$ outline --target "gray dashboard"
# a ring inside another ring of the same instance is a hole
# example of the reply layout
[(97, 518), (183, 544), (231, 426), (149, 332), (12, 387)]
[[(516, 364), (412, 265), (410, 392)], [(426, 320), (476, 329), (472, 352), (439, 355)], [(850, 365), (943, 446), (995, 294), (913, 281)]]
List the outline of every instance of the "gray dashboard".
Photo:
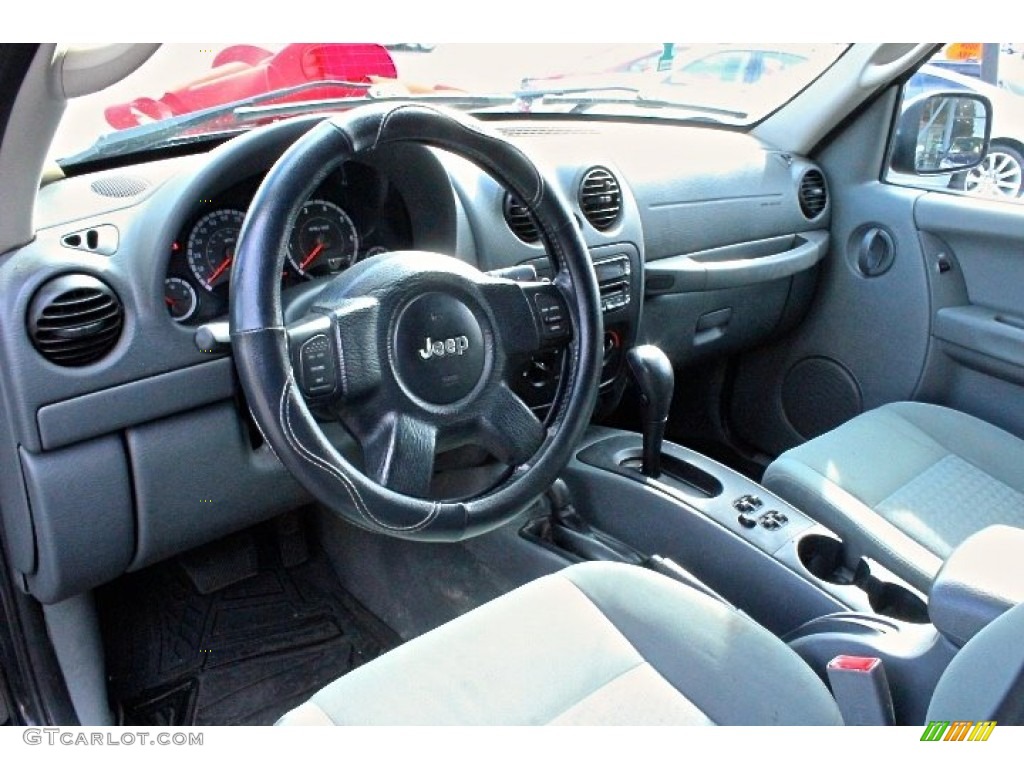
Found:
[[(229, 356), (199, 350), (193, 326), (172, 322), (162, 300), (172, 244), (205, 200), (265, 171), (315, 121), (303, 118), (258, 129), (205, 153), (63, 179), (44, 186), (36, 202), (36, 239), (0, 260), (0, 301), (3, 311), (0, 387), (9, 419), (0, 438), (0, 460), (9, 468), (0, 481), (0, 502), (9, 554), (24, 587), (45, 602), (53, 602), (308, 501), (250, 423)], [(641, 339), (658, 341), (678, 364), (752, 345), (798, 321), (813, 292), (815, 267), (827, 251), (828, 197), (809, 217), (800, 192), (814, 168), (807, 160), (764, 148), (745, 134), (708, 128), (626, 123), (508, 121), (492, 125), (553, 171), (597, 263), (627, 267), (609, 284), (606, 326), (621, 350)], [(408, 212), (414, 249), (447, 252), (486, 271), (546, 263), (542, 243), (524, 241), (509, 227), (505, 189), (468, 162), (433, 149), (411, 146), (365, 159), (399, 190)], [(26, 326), (35, 299), (50, 280), (73, 273), (96, 277), (109, 287), (123, 308), (123, 325), (113, 348), (97, 361), (77, 368), (56, 365), (39, 354)], [(614, 177), (620, 210), (611, 222), (593, 226), (576, 193), (595, 168)], [(606, 359), (606, 397), (612, 406), (622, 386), (621, 356)], [(284, 290), (284, 300), (301, 309), (323, 284), (312, 281)]]

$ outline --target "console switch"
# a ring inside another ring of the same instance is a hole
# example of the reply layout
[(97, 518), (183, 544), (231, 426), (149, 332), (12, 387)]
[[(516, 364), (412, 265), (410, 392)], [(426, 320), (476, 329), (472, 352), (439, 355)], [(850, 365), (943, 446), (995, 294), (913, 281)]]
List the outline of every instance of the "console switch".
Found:
[(744, 527), (750, 529), (757, 527), (758, 522), (756, 517), (748, 512), (741, 512), (738, 518), (738, 522)]
[(749, 513), (761, 508), (764, 502), (756, 495), (746, 494), (734, 500), (733, 505), (734, 509), (741, 513)]
[(325, 334), (317, 334), (303, 343), (300, 349), (300, 364), (302, 388), (305, 394), (312, 396), (319, 396), (333, 393), (337, 385), (337, 379), (330, 341)]
[(778, 530), (788, 523), (788, 517), (784, 514), (776, 510), (769, 510), (758, 518), (758, 524), (767, 530), (772, 531)]

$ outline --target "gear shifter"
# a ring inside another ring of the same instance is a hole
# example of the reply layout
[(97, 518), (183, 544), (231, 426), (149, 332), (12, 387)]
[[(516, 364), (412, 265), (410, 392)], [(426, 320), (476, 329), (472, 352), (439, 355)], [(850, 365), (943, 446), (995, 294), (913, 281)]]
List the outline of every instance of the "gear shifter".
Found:
[(661, 349), (651, 344), (630, 348), (626, 356), (628, 368), (640, 392), (643, 408), (643, 422), (642, 426), (643, 442), (642, 473), (649, 477), (657, 477), (661, 474), (660, 464), (662, 444), (674, 387), (674, 374), (670, 361)]

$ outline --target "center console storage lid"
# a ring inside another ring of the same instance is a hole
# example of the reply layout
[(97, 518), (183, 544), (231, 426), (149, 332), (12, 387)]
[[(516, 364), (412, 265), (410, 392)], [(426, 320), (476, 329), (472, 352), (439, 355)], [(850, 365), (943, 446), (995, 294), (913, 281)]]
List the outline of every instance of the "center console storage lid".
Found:
[(936, 628), (956, 645), (961, 646), (989, 623), (1011, 607), (1024, 601), (1024, 530), (1002, 525), (996, 525), (984, 529), (966, 539), (946, 560), (932, 585), (929, 603), (929, 615)]

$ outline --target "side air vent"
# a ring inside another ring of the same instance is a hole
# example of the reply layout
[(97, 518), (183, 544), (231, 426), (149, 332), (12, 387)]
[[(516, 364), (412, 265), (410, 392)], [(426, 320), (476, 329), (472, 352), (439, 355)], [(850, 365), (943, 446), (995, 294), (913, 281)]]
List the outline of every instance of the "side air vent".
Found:
[(594, 228), (601, 231), (608, 229), (618, 220), (621, 212), (621, 192), (619, 182), (610, 171), (602, 167), (596, 167), (587, 171), (580, 184), (578, 199), (582, 213)]
[(528, 208), (516, 196), (506, 192), (503, 205), (504, 218), (511, 231), (522, 241), (529, 244), (537, 243), (540, 238), (538, 229)]
[(138, 196), (149, 187), (149, 181), (136, 176), (118, 175), (105, 177), (93, 181), (90, 186), (95, 193), (102, 196), (114, 198), (126, 198)]
[(806, 172), (801, 179), (799, 187), (798, 196), (800, 207), (803, 214), (807, 219), (812, 220), (818, 217), (826, 208), (828, 200), (828, 194), (825, 179), (820, 171), (813, 169)]
[(81, 274), (73, 274), (56, 278), (46, 283), (38, 290), (29, 307), (28, 330), (33, 344), (42, 355), (55, 364), (68, 367), (84, 366), (99, 360), (111, 350), (119, 339), (123, 325), (123, 308), (117, 296), (110, 287), (95, 277)]

